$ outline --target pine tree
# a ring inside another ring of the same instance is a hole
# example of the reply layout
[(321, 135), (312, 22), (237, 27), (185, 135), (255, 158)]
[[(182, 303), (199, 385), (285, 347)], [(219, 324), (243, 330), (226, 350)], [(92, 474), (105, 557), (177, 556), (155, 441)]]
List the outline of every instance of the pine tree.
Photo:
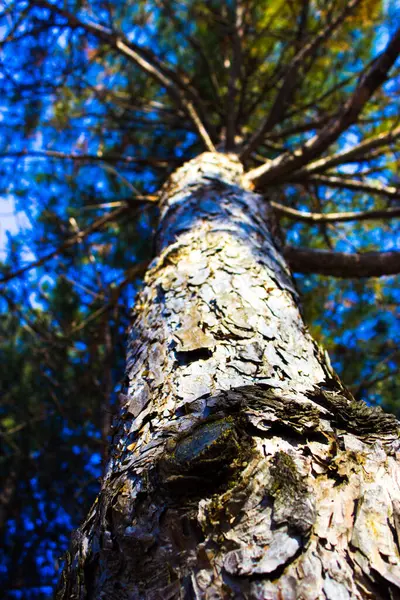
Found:
[[(13, 154), (84, 163), (105, 163), (109, 181), (122, 180), (140, 206), (157, 204), (159, 212), (154, 238), (155, 257), (147, 269), (144, 286), (136, 300), (129, 338), (126, 375), (114, 425), (109, 458), (97, 500), (72, 540), (57, 598), (381, 598), (396, 597), (400, 586), (398, 528), (399, 501), (398, 423), (394, 417), (355, 398), (333, 371), (326, 353), (309, 334), (301, 314), (300, 299), (290, 271), (351, 278), (374, 277), (399, 273), (399, 251), (347, 253), (324, 248), (289, 245), (283, 230), (289, 220), (318, 225), (318, 239), (332, 245), (327, 225), (381, 219), (386, 225), (400, 214), (390, 152), (395, 151), (400, 132), (394, 113), (393, 89), (400, 46), (400, 31), (392, 31), (384, 47), (372, 53), (364, 38), (378, 22), (388, 23), (378, 3), (357, 1), (325, 3), (191, 2), (184, 5), (161, 1), (120, 6), (92, 6), (94, 15), (76, 5), (73, 10), (42, 0), (32, 0), (27, 13), (23, 8), (8, 41), (15, 43), (30, 31), (37, 44), (40, 28), (68, 37), (70, 57), (61, 42), (58, 51), (69, 59), (50, 118), (63, 132), (78, 107), (97, 111), (96, 96), (106, 125), (118, 128), (118, 140), (111, 143), (97, 128), (89, 129), (95, 140), (83, 138), (83, 150), (23, 149)], [(68, 237), (52, 251), (27, 264), (4, 272), (2, 282), (12, 281), (62, 255), (107, 225), (134, 211), (131, 200), (118, 199), (119, 207)], [(352, 202), (350, 211), (323, 212), (318, 204), (322, 195), (331, 198), (332, 190), (343, 191)], [(123, 164), (145, 169), (133, 186), (114, 166)], [(100, 66), (104, 79), (83, 89), (72, 84)], [(313, 212), (301, 210), (304, 193), (317, 201)], [(361, 197), (381, 199), (364, 210), (354, 210)], [(134, 23), (132, 35), (122, 33), (131, 17)], [(309, 240), (308, 230), (299, 229), (302, 243)], [(145, 266), (131, 265), (131, 278)], [(153, 190), (168, 175), (158, 194)]]

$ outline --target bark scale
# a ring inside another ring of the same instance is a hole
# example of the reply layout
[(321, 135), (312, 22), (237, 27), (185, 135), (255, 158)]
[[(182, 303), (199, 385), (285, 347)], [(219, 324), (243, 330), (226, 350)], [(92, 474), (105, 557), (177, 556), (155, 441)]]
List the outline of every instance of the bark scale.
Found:
[(309, 335), (300, 315), (299, 302), (289, 271), (269, 228), (270, 212), (263, 199), (246, 187), (241, 162), (233, 155), (206, 153), (184, 165), (170, 178), (161, 193), (161, 218), (157, 234), (158, 254), (147, 274), (144, 288), (135, 307), (128, 351), (126, 382), (108, 467), (99, 497), (81, 528), (75, 533), (57, 595), (58, 600), (75, 599), (161, 600), (180, 598), (329, 599), (400, 598), (400, 483), (398, 422), (394, 418), (353, 399), (332, 370), (326, 356)]

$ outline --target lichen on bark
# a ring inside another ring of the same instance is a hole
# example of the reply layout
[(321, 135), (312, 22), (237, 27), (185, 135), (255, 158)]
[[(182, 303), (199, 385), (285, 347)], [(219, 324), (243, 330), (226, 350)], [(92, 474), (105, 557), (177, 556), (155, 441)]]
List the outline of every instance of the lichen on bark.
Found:
[(296, 288), (269, 226), (270, 213), (265, 200), (245, 186), (242, 166), (235, 155), (208, 153), (195, 158), (173, 174), (161, 192), (157, 252), (136, 305), (129, 341), (125, 388), (107, 470), (97, 502), (76, 536), (58, 598), (154, 599), (159, 598), (351, 599), (399, 597), (400, 473), (398, 459), (398, 421), (353, 399), (333, 372), (325, 355), (312, 339), (302, 321)]

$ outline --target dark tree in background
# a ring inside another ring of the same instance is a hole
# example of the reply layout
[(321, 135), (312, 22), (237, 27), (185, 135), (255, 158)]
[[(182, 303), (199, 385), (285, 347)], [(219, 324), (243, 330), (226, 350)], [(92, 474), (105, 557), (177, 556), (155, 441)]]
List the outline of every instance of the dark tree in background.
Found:
[[(63, 3), (6, 2), (1, 9), (1, 211), (14, 210), (17, 232), (1, 240), (2, 268), (0, 279), (2, 488), (0, 493), (2, 586), (6, 598), (40, 598), (49, 596), (71, 528), (83, 521), (107, 461), (112, 418), (116, 412), (111, 454), (99, 499), (73, 540), (59, 588), (60, 598), (268, 597), (387, 598), (399, 593), (397, 424), (394, 419), (361, 403), (360, 398), (399, 413), (397, 301), (399, 188), (396, 172), (400, 134), (398, 84), (400, 37), (396, 3), (355, 0), (348, 2), (172, 1)], [(299, 310), (299, 290), (311, 334), (328, 349), (346, 389), (304, 327)], [(128, 366), (121, 393), (126, 337), (130, 327)], [(147, 269), (145, 289), (134, 303), (140, 280)], [(135, 303), (133, 328), (128, 309)], [(297, 291), (286, 265), (296, 274)]]

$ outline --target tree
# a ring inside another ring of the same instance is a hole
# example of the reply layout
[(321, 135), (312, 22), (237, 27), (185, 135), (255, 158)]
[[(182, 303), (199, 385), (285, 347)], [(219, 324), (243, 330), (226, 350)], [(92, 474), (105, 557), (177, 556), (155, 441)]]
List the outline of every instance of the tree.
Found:
[[(155, 261), (149, 266), (144, 289), (135, 305), (135, 319), (130, 335), (127, 372), (108, 465), (98, 500), (74, 538), (58, 593), (60, 598), (141, 597), (395, 597), (399, 586), (397, 522), (399, 495), (397, 472), (398, 424), (394, 418), (355, 399), (333, 372), (328, 359), (306, 330), (299, 312), (299, 299), (284, 257), (295, 270), (349, 278), (398, 274), (400, 262), (397, 250), (359, 254), (293, 247), (284, 241), (279, 217), (318, 224), (319, 237), (332, 247), (327, 225), (399, 217), (398, 193), (389, 156), (399, 137), (393, 93), (400, 32), (391, 32), (387, 43), (370, 59), (371, 50), (359, 33), (370, 31), (382, 17), (378, 3), (355, 1), (344, 3), (187, 3), (154, 2), (153, 22), (146, 4), (93, 7), (95, 21), (86, 10), (61, 8), (44, 0), (34, 0), (18, 14), (5, 41), (11, 46), (26, 39), (38, 50), (39, 35), (54, 36), (67, 59), (59, 81), (43, 81), (50, 91), (59, 90), (49, 117), (65, 126), (81, 109), (95, 138), (81, 151), (22, 149), (5, 151), (6, 158), (37, 156), (80, 162), (103, 162), (111, 182), (122, 181), (140, 202), (154, 203), (155, 172), (174, 172), (162, 189)], [(53, 260), (132, 209), (127, 199), (115, 209), (67, 237), (51, 251), (3, 274), (5, 283)], [(329, 190), (344, 190), (353, 203), (362, 197), (386, 199), (369, 210), (325, 213), (321, 209), (321, 197), (331, 197)], [(92, 129), (85, 103), (109, 126), (118, 127), (119, 139), (107, 145), (101, 130)], [(116, 85), (99, 84), (82, 88), (85, 75), (100, 65)], [(143, 166), (142, 189), (136, 190), (120, 169), (120, 165)], [(317, 211), (300, 210), (304, 192), (315, 200)], [(12, 82), (20, 94), (35, 85)], [(134, 20), (133, 33), (121, 33), (130, 17)], [(130, 149), (141, 147), (142, 155), (130, 156)], [(125, 124), (128, 116), (136, 126), (131, 132)], [(298, 228), (298, 236), (307, 240), (307, 230)]]

